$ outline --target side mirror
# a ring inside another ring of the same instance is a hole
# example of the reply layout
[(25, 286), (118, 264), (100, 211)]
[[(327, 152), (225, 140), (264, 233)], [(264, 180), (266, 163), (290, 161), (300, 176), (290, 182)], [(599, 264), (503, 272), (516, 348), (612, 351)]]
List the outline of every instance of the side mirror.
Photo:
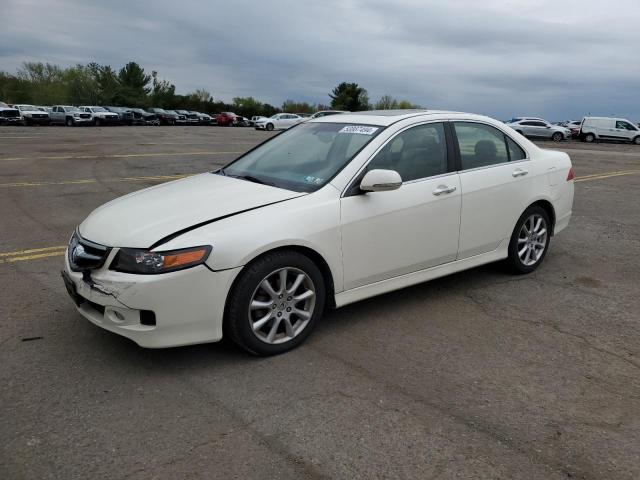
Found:
[(376, 192), (396, 190), (399, 189), (402, 184), (402, 180), (400, 174), (394, 170), (374, 169), (367, 172), (360, 183), (360, 190), (367, 192)]

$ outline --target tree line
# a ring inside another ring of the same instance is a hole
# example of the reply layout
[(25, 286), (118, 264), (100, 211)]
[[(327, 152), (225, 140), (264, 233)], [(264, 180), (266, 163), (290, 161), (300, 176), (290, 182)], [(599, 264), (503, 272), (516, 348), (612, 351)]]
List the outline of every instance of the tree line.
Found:
[(110, 66), (93, 62), (64, 68), (50, 63), (34, 62), (25, 62), (16, 74), (0, 71), (0, 100), (13, 104), (54, 105), (58, 104), (122, 106), (144, 108), (150, 107), (192, 110), (210, 114), (228, 110), (244, 116), (261, 115), (270, 116), (281, 111), (297, 113), (312, 113), (316, 111), (331, 109), (354, 111), (379, 109), (418, 108), (407, 100), (398, 100), (389, 95), (384, 95), (376, 103), (370, 103), (367, 90), (356, 83), (343, 82), (336, 86), (329, 95), (330, 105), (316, 104), (286, 99), (280, 107), (262, 102), (252, 97), (234, 97), (231, 103), (215, 100), (209, 92), (203, 89), (184, 95), (177, 94), (175, 85), (159, 76), (155, 70), (148, 74), (137, 62), (130, 62), (116, 71)]

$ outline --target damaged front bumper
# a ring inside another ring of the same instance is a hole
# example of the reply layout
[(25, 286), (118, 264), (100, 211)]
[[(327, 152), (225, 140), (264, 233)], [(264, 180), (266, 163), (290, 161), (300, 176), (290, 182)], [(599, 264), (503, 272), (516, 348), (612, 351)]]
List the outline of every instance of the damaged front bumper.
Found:
[(65, 254), (65, 267), (62, 273), (67, 290), (76, 304), (79, 313), (96, 325), (130, 339), (142, 347), (158, 348), (219, 341), (222, 336), (222, 322), (227, 294), (240, 268), (214, 272), (203, 265), (184, 270), (156, 275), (140, 275), (117, 272), (107, 269), (118, 249), (114, 247), (103, 267), (91, 271), (75, 272), (70, 268), (69, 256)]

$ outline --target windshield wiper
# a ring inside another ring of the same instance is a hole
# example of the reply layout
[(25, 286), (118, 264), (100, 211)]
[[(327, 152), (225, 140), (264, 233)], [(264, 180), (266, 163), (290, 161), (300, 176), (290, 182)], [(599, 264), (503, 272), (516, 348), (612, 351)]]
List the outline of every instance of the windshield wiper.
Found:
[(229, 176), (229, 177), (241, 179), (249, 181), (255, 183), (272, 186), (275, 186), (275, 184), (271, 182), (266, 181), (250, 175), (232, 175), (225, 173), (225, 176)]

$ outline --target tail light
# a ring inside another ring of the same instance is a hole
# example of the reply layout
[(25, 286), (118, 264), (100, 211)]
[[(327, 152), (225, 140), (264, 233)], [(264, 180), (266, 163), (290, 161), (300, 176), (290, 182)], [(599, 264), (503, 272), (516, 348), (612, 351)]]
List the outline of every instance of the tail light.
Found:
[(570, 167), (567, 178), (567, 181), (570, 181), (574, 179), (574, 172), (573, 167)]

